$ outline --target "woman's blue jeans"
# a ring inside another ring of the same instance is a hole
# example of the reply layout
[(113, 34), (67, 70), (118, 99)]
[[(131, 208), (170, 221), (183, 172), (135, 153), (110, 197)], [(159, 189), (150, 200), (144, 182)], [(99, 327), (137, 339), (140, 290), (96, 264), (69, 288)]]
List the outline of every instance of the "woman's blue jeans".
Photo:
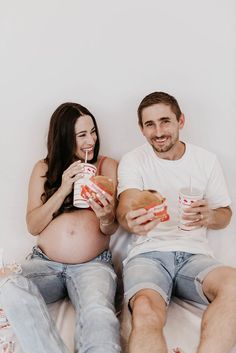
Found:
[(30, 259), (22, 265), (22, 273), (13, 275), (0, 281), (0, 296), (1, 304), (11, 324), (24, 353), (68, 353), (68, 350), (61, 338), (49, 313), (46, 305), (68, 296), (73, 304), (76, 313), (75, 346), (75, 353), (120, 353), (119, 323), (114, 311), (114, 300), (116, 288), (116, 275), (112, 267), (110, 253), (106, 251), (93, 260), (83, 264), (73, 265), (59, 263), (49, 260), (39, 249), (34, 248)]

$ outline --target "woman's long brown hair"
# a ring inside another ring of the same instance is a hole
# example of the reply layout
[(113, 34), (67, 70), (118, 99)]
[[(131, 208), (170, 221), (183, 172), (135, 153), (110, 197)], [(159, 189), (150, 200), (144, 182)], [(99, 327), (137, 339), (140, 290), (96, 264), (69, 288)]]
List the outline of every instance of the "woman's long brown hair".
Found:
[[(92, 118), (97, 136), (97, 140), (96, 140), (93, 159), (88, 162), (93, 163), (97, 161), (100, 145), (99, 134), (97, 124), (95, 118), (88, 110), (88, 109), (79, 104), (67, 102), (60, 105), (53, 114), (50, 121), (47, 143), (47, 155), (44, 160), (48, 167), (46, 174), (46, 180), (44, 186), (44, 192), (41, 197), (44, 204), (57, 190), (61, 184), (63, 172), (69, 167), (71, 163), (77, 160), (76, 150), (75, 124), (78, 118), (84, 115), (88, 115)], [(66, 198), (58, 211), (53, 215), (55, 217), (65, 211), (69, 211), (75, 209), (73, 205), (73, 193), (70, 193)]]

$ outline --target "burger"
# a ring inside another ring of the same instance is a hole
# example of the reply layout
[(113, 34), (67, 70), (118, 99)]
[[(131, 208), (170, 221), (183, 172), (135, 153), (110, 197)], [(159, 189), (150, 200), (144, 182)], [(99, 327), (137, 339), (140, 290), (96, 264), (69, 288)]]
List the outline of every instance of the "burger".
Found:
[(104, 191), (111, 195), (112, 196), (114, 195), (115, 191), (114, 185), (112, 179), (105, 176), (99, 175), (97, 176), (92, 176), (90, 179), (90, 181), (96, 186), (94, 187), (100, 190), (100, 191)]
[(160, 222), (164, 222), (170, 219), (167, 210), (166, 199), (158, 192), (154, 190), (142, 190), (133, 201), (131, 205), (132, 210), (136, 210), (142, 208), (146, 209), (150, 213), (154, 214), (155, 218), (159, 218)]
[(81, 194), (86, 200), (87, 198), (87, 193), (89, 193), (94, 200), (100, 205), (103, 206), (99, 200), (98, 196), (97, 194), (105, 191), (107, 193), (112, 196), (114, 195), (115, 191), (114, 183), (113, 183), (112, 179), (105, 176), (98, 175), (100, 176), (94, 176), (90, 177), (86, 184), (82, 185), (81, 190)]

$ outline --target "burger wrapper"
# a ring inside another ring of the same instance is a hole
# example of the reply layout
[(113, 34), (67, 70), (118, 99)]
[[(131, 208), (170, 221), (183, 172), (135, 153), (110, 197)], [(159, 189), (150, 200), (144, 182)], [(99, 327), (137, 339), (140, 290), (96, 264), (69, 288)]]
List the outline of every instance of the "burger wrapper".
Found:
[(151, 205), (148, 207), (145, 208), (151, 213), (155, 213), (154, 214), (155, 217), (160, 219), (160, 222), (164, 222), (169, 220), (169, 215), (167, 210), (167, 206), (165, 200), (160, 204), (155, 206)]
[(97, 196), (97, 193), (101, 193), (104, 191), (108, 193), (109, 193), (105, 188), (94, 183), (90, 180), (88, 180), (90, 181), (86, 183), (88, 184), (83, 184), (81, 187), (81, 194), (86, 200), (87, 198), (87, 197), (86, 193), (90, 193), (94, 200), (94, 201), (98, 203), (99, 205), (103, 207), (103, 206), (99, 200)]

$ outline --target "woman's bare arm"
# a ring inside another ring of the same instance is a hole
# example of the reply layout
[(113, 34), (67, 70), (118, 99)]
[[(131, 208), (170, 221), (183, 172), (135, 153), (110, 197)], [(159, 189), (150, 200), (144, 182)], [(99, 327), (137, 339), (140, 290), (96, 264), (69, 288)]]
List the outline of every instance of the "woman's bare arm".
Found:
[(41, 199), (41, 195), (44, 193), (45, 174), (47, 171), (47, 166), (45, 162), (41, 160), (42, 161), (38, 161), (34, 167), (30, 178), (28, 192), (28, 198), (26, 219), (28, 230), (32, 235), (36, 235), (40, 234), (43, 229), (50, 223), (53, 218), (53, 213), (57, 211), (63, 203), (65, 196), (59, 189), (44, 205)]
[(64, 172), (62, 176), (62, 181), (61, 185), (55, 193), (43, 204), (41, 196), (44, 192), (44, 184), (46, 179), (45, 175), (47, 171), (47, 164), (42, 160), (37, 162), (33, 169), (30, 179), (28, 193), (27, 215), (26, 216), (27, 226), (29, 231), (32, 235), (36, 235), (40, 234), (47, 225), (51, 222), (53, 218), (53, 214), (60, 208), (64, 200), (68, 194), (72, 191), (74, 182), (80, 178), (79, 173), (81, 169), (80, 161), (77, 161), (71, 164)]

